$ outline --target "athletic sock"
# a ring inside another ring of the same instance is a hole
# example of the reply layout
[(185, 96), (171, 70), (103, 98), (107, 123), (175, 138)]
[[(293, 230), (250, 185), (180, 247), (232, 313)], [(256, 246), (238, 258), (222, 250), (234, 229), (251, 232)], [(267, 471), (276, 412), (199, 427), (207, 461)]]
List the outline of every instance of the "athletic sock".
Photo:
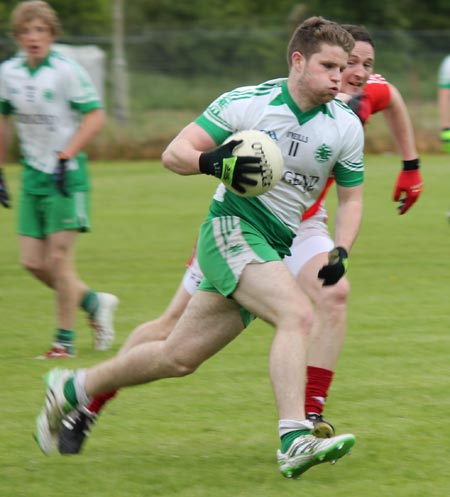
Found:
[(98, 396), (93, 397), (92, 401), (86, 407), (91, 413), (98, 414), (102, 408), (103, 408), (106, 403), (117, 395), (117, 391), (113, 391), (107, 393), (96, 395)]
[(333, 371), (327, 369), (311, 366), (307, 366), (307, 382), (305, 396), (305, 413), (312, 413), (321, 414), (324, 408), (330, 386), (334, 375)]
[(75, 407), (78, 403), (78, 399), (76, 394), (75, 383), (74, 385), (75, 376), (73, 376), (68, 380), (67, 380), (64, 386), (64, 395), (66, 399), (71, 405)]
[(96, 312), (98, 308), (99, 304), (99, 301), (97, 293), (92, 290), (89, 289), (84, 296), (80, 304), (81, 308), (87, 312), (90, 316), (93, 316)]
[(75, 332), (71, 330), (61, 329), (62, 328), (57, 328), (55, 333), (55, 337), (54, 342), (55, 343), (62, 346), (66, 349), (69, 354), (74, 354), (74, 343)]
[(85, 390), (86, 374), (86, 369), (78, 369), (74, 373), (66, 382), (63, 389), (64, 395), (67, 401), (75, 408), (82, 406), (85, 406), (91, 402), (91, 398), (87, 395)]
[(309, 420), (299, 421), (300, 420), (280, 419), (279, 422), (279, 432), (281, 443), (281, 449), (282, 453), (288, 452), (287, 451), (292, 444), (292, 443), (298, 436), (307, 435), (311, 434), (311, 432), (313, 425)]

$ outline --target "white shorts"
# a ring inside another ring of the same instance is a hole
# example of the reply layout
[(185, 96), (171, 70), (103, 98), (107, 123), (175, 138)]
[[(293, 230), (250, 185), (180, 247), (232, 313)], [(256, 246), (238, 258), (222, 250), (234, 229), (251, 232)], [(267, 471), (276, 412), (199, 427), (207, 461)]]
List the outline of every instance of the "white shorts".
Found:
[(182, 282), (185, 289), (192, 296), (197, 289), (200, 283), (203, 278), (203, 274), (199, 266), (198, 261), (196, 255), (191, 258), (189, 262), (185, 273)]
[[(321, 253), (326, 253), (333, 249), (334, 243), (329, 234), (327, 223), (327, 212), (322, 206), (313, 217), (301, 222), (298, 232), (292, 243), (290, 256), (285, 257), (283, 261), (294, 276), (296, 277), (304, 265), (315, 256)], [(191, 295), (195, 292), (203, 278), (203, 274), (199, 266), (196, 255), (190, 258), (190, 260), (183, 278), (183, 285), (186, 291)]]
[(290, 248), (291, 252), (290, 256), (285, 257), (283, 261), (294, 276), (297, 277), (303, 266), (311, 259), (315, 256), (321, 253), (326, 253), (333, 249), (334, 243), (329, 234), (327, 223), (327, 212), (322, 206), (315, 215), (308, 219), (301, 222), (296, 236)]

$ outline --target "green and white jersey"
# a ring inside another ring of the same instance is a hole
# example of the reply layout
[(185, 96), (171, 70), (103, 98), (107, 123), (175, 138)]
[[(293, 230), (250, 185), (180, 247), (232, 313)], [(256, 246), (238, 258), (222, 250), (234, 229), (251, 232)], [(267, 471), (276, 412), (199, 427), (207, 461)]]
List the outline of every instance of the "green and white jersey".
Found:
[(450, 89), (450, 55), (446, 57), (445, 57), (441, 64), (439, 68), (438, 75), (438, 87), (441, 88), (445, 88)]
[[(63, 150), (79, 127), (81, 115), (101, 107), (101, 103), (88, 74), (78, 63), (52, 50), (45, 60), (37, 68), (32, 68), (27, 64), (26, 57), (20, 54), (4, 62), (0, 67), (0, 112), (5, 115), (14, 114), (16, 126), (19, 138), (23, 165), (24, 165), (23, 186), (27, 192), (37, 194), (48, 194), (53, 190), (52, 175), (57, 163), (56, 154)], [(89, 189), (88, 178), (84, 154), (79, 154), (78, 158), (68, 161), (68, 188), (73, 191), (84, 191)]]
[(356, 115), (344, 104), (337, 99), (305, 112), (301, 111), (292, 99), (287, 87), (287, 78), (268, 81), (257, 86), (242, 87), (224, 94), (215, 100), (195, 122), (205, 129), (218, 144), (237, 131), (255, 129), (268, 133), (278, 144), (284, 157), (284, 171), (281, 181), (269, 191), (255, 198), (243, 198), (231, 193), (222, 183), (216, 191), (210, 209), (212, 215), (238, 215), (259, 228), (271, 242), (289, 246), (296, 232), (303, 212), (314, 204), (324, 188), (329, 177), (333, 175), (338, 185), (349, 187), (360, 185), (363, 181), (363, 155), (364, 137), (362, 125)]

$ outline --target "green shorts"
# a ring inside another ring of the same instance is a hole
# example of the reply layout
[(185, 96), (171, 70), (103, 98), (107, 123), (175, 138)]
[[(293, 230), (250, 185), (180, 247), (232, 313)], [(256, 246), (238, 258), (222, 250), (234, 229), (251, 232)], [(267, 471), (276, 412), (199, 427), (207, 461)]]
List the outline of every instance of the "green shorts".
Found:
[(58, 193), (51, 195), (36, 195), (21, 191), (19, 206), (18, 234), (28, 236), (35, 238), (43, 238), (52, 233), (68, 230), (77, 230), (82, 232), (89, 231), (90, 227), (90, 218), (89, 213), (90, 209), (89, 192), (72, 192), (68, 198)]
[[(282, 259), (275, 249), (271, 247), (262, 234), (251, 225), (236, 216), (210, 217), (201, 227), (197, 250), (197, 258), (204, 277), (198, 288), (199, 290), (216, 292), (228, 297), (233, 293), (237, 286), (241, 275), (246, 265), (253, 263), (262, 263), (270, 261), (278, 261)], [(249, 312), (242, 308), (241, 315), (246, 326), (254, 317)]]

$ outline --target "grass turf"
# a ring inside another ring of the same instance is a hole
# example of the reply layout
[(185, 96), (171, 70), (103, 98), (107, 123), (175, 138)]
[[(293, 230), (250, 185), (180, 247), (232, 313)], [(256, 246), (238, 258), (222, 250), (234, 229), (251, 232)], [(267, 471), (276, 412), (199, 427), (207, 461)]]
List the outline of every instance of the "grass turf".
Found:
[[(450, 405), (448, 393), (450, 336), (449, 297), (449, 168), (446, 156), (422, 156), (426, 188), (420, 200), (406, 216), (398, 216), (390, 198), (399, 165), (398, 157), (368, 156), (367, 163), (364, 221), (358, 241), (350, 257), (349, 277), (352, 284), (348, 336), (325, 412), (340, 433), (353, 432), (358, 438), (352, 455), (332, 466), (324, 464), (312, 469), (295, 482), (281, 478), (276, 466), (277, 420), (268, 374), (268, 352), (272, 335), (271, 327), (257, 320), (243, 335), (189, 377), (125, 390), (108, 406), (81, 456), (42, 456), (31, 437), (35, 418), (44, 400), (43, 374), (56, 364), (72, 367), (88, 366), (112, 355), (135, 325), (159, 315), (177, 287), (216, 182), (209, 177), (179, 177), (152, 162), (92, 163), (93, 190), (93, 232), (79, 237), (77, 259), (79, 274), (92, 288), (116, 293), (122, 299), (116, 318), (117, 340), (113, 350), (105, 353), (92, 351), (90, 333), (80, 310), (78, 322), (77, 358), (66, 362), (37, 361), (32, 358), (47, 349), (53, 330), (53, 294), (19, 268), (14, 211), (0, 208), (0, 377), (2, 386), (0, 408), (0, 496), (67, 497), (139, 497), (144, 495), (192, 497), (291, 496), (293, 492), (313, 497), (349, 495), (411, 497), (441, 497), (449, 493), (448, 466), (450, 429), (446, 420)], [(17, 206), (19, 168), (8, 166), (5, 173), (13, 194), (13, 208)], [(336, 201), (331, 191), (327, 205), (332, 213)]]

